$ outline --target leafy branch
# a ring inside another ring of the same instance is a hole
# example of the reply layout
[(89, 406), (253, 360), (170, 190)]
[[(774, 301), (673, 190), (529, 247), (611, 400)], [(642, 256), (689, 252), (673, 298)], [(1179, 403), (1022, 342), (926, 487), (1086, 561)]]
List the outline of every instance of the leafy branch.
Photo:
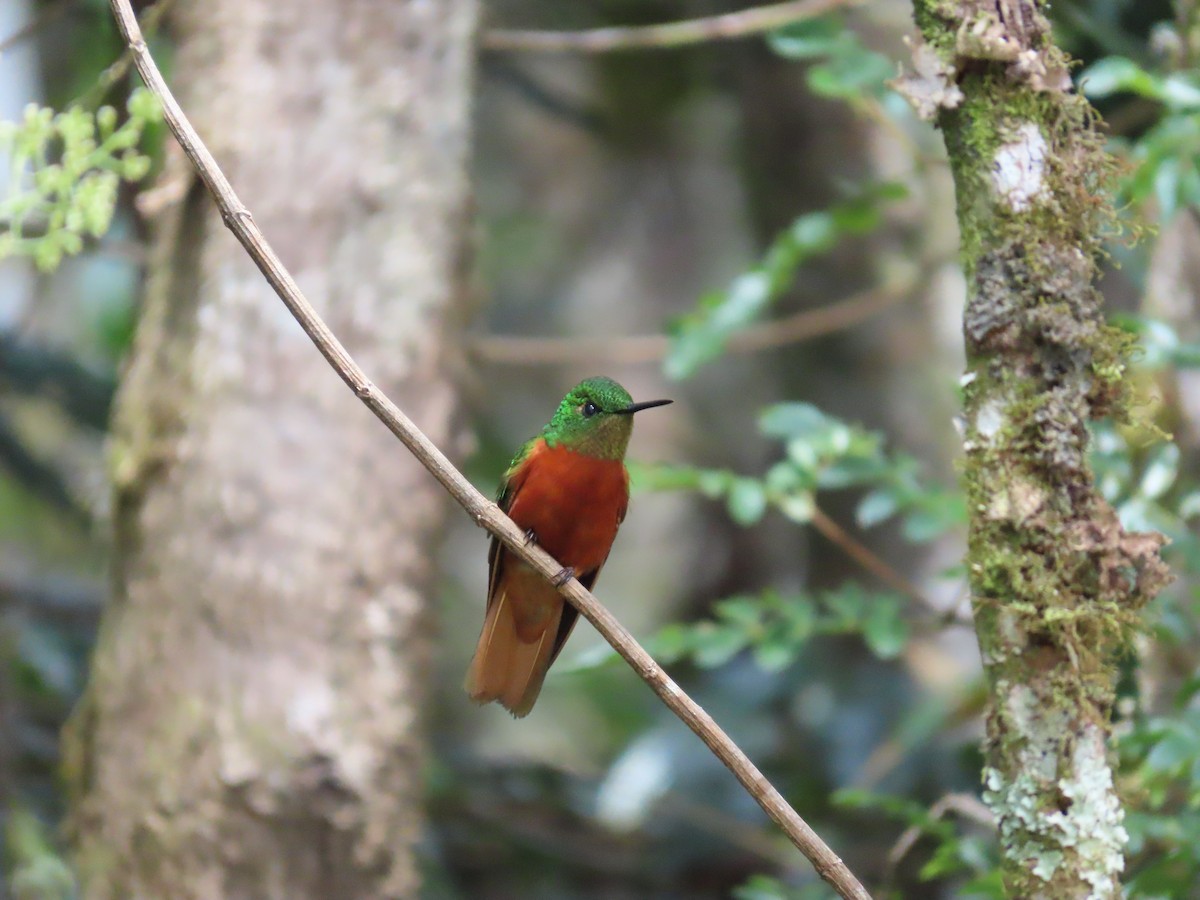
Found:
[(760, 478), (721, 469), (706, 469), (680, 466), (630, 466), (636, 485), (653, 490), (694, 490), (711, 499), (723, 499), (733, 520), (744, 527), (757, 523), (769, 509), (774, 509), (796, 524), (813, 524), (825, 531), (816, 497), (819, 490), (855, 488), (868, 490), (858, 504), (856, 517), (860, 527), (867, 528), (899, 516), (905, 538), (914, 543), (925, 543), (966, 522), (964, 501), (959, 490), (922, 484), (919, 461), (909, 455), (885, 453), (883, 435), (844, 422), (807, 403), (796, 402), (771, 406), (760, 415), (759, 428), (764, 435), (784, 441), (784, 456)]
[(796, 272), (804, 262), (833, 248), (843, 236), (864, 234), (874, 229), (881, 221), (880, 208), (882, 203), (902, 198), (907, 191), (899, 184), (884, 184), (834, 209), (803, 214), (773, 243), (758, 266), (738, 276), (725, 291), (711, 293), (702, 297), (696, 310), (678, 319), (671, 327), (671, 346), (663, 365), (668, 378), (679, 379), (690, 377), (701, 365), (719, 357), (732, 337), (754, 321), (793, 284)]
[(903, 616), (903, 598), (893, 594), (869, 592), (850, 582), (835, 590), (811, 593), (766, 591), (761, 594), (730, 597), (715, 604), (713, 618), (695, 623), (675, 623), (662, 628), (651, 644), (656, 655), (667, 663), (689, 659), (702, 668), (713, 668), (723, 665), (740, 652), (750, 650), (757, 665), (769, 673), (781, 671), (794, 663), (807, 641), (816, 636), (861, 634), (872, 653), (883, 659), (895, 658), (908, 641), (908, 625)]
[(151, 159), (138, 149), (146, 128), (161, 119), (158, 104), (151, 92), (139, 89), (131, 94), (124, 123), (112, 106), (102, 106), (93, 113), (78, 104), (60, 113), (30, 103), (21, 123), (0, 122), (0, 151), (10, 156), (9, 183), (15, 187), (0, 203), (0, 258), (22, 256), (31, 257), (42, 272), (54, 269), (64, 257), (81, 252), (85, 238), (99, 238), (107, 231), (113, 217), (120, 183), (141, 181), (150, 169)]

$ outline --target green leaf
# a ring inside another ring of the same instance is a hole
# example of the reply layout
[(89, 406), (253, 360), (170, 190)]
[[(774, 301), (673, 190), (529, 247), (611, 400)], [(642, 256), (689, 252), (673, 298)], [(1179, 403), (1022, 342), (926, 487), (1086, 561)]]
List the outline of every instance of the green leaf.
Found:
[(112, 133), (117, 124), (118, 119), (116, 110), (110, 106), (102, 106), (95, 112), (95, 121), (101, 137), (106, 137)]
[(863, 96), (876, 97), (885, 92), (887, 80), (896, 74), (895, 64), (887, 57), (867, 50), (856, 43), (847, 47), (846, 51), (832, 56), (828, 63), (814, 66), (808, 71), (807, 80), (809, 88), (819, 96), (852, 101)]
[(1180, 499), (1178, 506), (1177, 513), (1181, 519), (1188, 521), (1200, 515), (1200, 490), (1193, 490)]
[(836, 590), (828, 591), (821, 595), (821, 603), (834, 614), (838, 628), (855, 629), (864, 617), (869, 599), (857, 584), (846, 584)]
[(1162, 736), (1153, 746), (1146, 758), (1145, 765), (1148, 769), (1169, 772), (1177, 771), (1183, 766), (1190, 763), (1200, 755), (1200, 734), (1185, 721), (1167, 721)]
[(786, 626), (782, 623), (778, 623), (767, 631), (754, 647), (754, 658), (757, 665), (767, 672), (780, 672), (792, 664), (798, 655), (801, 643), (788, 633)]
[(701, 365), (719, 356), (729, 336), (735, 331), (755, 320), (772, 298), (771, 283), (767, 274), (761, 271), (752, 271), (737, 277), (723, 296), (711, 294), (702, 299), (698, 312), (680, 322), (663, 368), (668, 378), (677, 380), (687, 377)]
[[(697, 489), (703, 470), (690, 467), (664, 464), (645, 464), (630, 460), (627, 465), (630, 476), (631, 486), (635, 492), (653, 490), (664, 491)], [(724, 491), (718, 491), (718, 496)]]
[(930, 542), (948, 531), (955, 523), (952, 510), (939, 508), (931, 505), (925, 508), (918, 509), (903, 517), (902, 531), (905, 539), (912, 543), (920, 544)]
[(1143, 96), (1158, 99), (1162, 93), (1161, 83), (1157, 78), (1128, 58), (1113, 56), (1098, 60), (1085, 70), (1078, 78), (1084, 95), (1092, 99), (1101, 99), (1120, 92), (1131, 92)]
[(882, 659), (893, 659), (902, 651), (908, 640), (908, 627), (901, 615), (901, 600), (887, 594), (874, 599), (870, 607), (863, 628), (863, 636), (868, 646), (874, 654)]
[(1195, 71), (1177, 72), (1168, 75), (1161, 83), (1160, 99), (1170, 107), (1183, 112), (1189, 112), (1200, 108), (1200, 82)]
[(829, 419), (822, 411), (812, 404), (800, 402), (792, 402), (769, 407), (760, 415), (759, 428), (765, 436), (780, 438), (807, 438), (822, 432), (828, 427)]
[(691, 649), (690, 633), (688, 628), (681, 624), (673, 623), (664, 626), (650, 642), (649, 651), (658, 661), (668, 664), (678, 661), (688, 654)]
[(153, 124), (162, 120), (162, 110), (159, 102), (152, 92), (144, 88), (137, 88), (131, 94), (127, 103), (127, 110), (130, 116), (146, 124)]
[(1180, 453), (1178, 445), (1174, 443), (1164, 443), (1151, 452), (1144, 469), (1138, 491), (1144, 498), (1152, 500), (1162, 496), (1175, 482), (1177, 476)]
[(748, 631), (752, 631), (760, 627), (764, 611), (762, 600), (751, 596), (736, 596), (718, 602), (714, 607), (717, 617), (729, 623), (740, 627)]
[(731, 473), (719, 470), (702, 470), (699, 475), (697, 481), (697, 488), (703, 496), (714, 500), (727, 492), (736, 478)]
[(749, 637), (746, 632), (735, 627), (721, 627), (712, 622), (702, 622), (692, 628), (693, 657), (697, 665), (703, 668), (715, 668), (726, 663), (749, 644)]
[(838, 46), (846, 29), (839, 16), (822, 16), (802, 21), (792, 23), (769, 33), (767, 39), (769, 47), (776, 53), (786, 58), (796, 60), (805, 60), (823, 57), (834, 51)]
[(728, 493), (728, 508), (731, 516), (739, 525), (748, 526), (757, 522), (762, 518), (767, 506), (767, 499), (763, 484), (753, 478), (737, 478)]
[(816, 508), (815, 494), (810, 491), (802, 491), (779, 497), (775, 502), (777, 508), (786, 518), (798, 524), (805, 524), (811, 521)]
[(790, 641), (798, 645), (808, 640), (815, 631), (817, 614), (816, 607), (810, 598), (804, 595), (797, 595), (785, 599), (782, 610), (787, 628), (787, 635)]
[[(826, 454), (835, 457), (834, 461), (821, 470), (818, 476), (818, 483), (821, 488), (834, 489), (872, 483), (888, 473), (889, 467), (888, 462), (880, 454), (856, 455), (853, 447), (832, 446), (826, 449)], [(830, 438), (838, 442), (844, 434), (837, 432), (831, 432)], [(847, 430), (845, 434), (852, 434)]]
[(856, 521), (861, 528), (869, 528), (888, 519), (897, 511), (899, 504), (897, 497), (893, 490), (889, 488), (879, 488), (867, 494), (859, 503), (856, 512)]
[(798, 268), (812, 256), (829, 251), (845, 234), (861, 234), (874, 228), (880, 220), (877, 206), (896, 197), (895, 185), (888, 184), (872, 187), (846, 203), (830, 210), (808, 213), (797, 218), (792, 225), (776, 238), (759, 265), (734, 279), (725, 291), (705, 294), (693, 312), (673, 322), (671, 347), (664, 362), (664, 373), (675, 380), (690, 376), (702, 365), (718, 357), (732, 335), (759, 318), (773, 301), (793, 283)]

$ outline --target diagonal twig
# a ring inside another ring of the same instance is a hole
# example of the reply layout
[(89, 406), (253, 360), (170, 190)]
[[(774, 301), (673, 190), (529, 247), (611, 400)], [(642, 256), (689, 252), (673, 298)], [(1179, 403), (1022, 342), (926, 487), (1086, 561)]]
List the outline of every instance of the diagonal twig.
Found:
[(813, 508), (811, 522), (815, 529), (866, 570), (874, 575), (889, 587), (903, 595), (918, 605), (925, 607), (937, 613), (943, 612), (918, 588), (893, 567), (843, 528), (818, 506)]
[[(496, 505), (476, 490), (413, 422), (371, 382), (311, 306), (256, 225), (176, 101), (149, 52), (128, 0), (110, 0), (111, 9), (143, 79), (162, 104), (168, 125), (215, 199), (225, 222), (311, 340), (341, 378), (473, 518), (547, 579), (552, 581), (563, 568), (544, 550), (526, 542), (524, 533)], [(810, 861), (818, 873), (846, 900), (870, 900), (869, 894), (841, 860), (804, 821), (704, 709), (688, 697), (618, 621), (574, 578), (559, 586), (559, 592), (581, 612), (673, 712), (699, 736)]]
[(559, 31), (496, 29), (486, 33), (482, 42), (485, 49), (499, 51), (569, 52), (601, 53), (620, 50), (670, 48), (717, 40), (738, 38), (770, 31), (794, 22), (810, 19), (835, 9), (857, 4), (860, 0), (791, 0), (709, 17), (652, 25), (601, 28), (579, 31)]
[[(996, 828), (995, 819), (990, 810), (974, 795), (963, 793), (949, 793), (931, 805), (928, 811), (930, 818), (935, 821), (941, 820), (950, 812), (955, 812), (964, 818), (993, 832)], [(912, 825), (904, 831), (890, 850), (886, 858), (888, 879), (894, 878), (895, 872), (903, 858), (908, 854), (925, 831), (920, 825)]]

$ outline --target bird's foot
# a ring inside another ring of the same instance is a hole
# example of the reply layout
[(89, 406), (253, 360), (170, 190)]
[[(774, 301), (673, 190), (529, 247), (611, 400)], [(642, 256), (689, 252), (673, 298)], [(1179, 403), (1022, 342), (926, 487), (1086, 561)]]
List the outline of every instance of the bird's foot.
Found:
[(526, 546), (537, 543), (537, 536), (535, 531), (531, 528), (524, 531), (524, 542)]
[(554, 577), (552, 581), (555, 587), (561, 587), (570, 580), (575, 577), (575, 570), (571, 567), (563, 567)]

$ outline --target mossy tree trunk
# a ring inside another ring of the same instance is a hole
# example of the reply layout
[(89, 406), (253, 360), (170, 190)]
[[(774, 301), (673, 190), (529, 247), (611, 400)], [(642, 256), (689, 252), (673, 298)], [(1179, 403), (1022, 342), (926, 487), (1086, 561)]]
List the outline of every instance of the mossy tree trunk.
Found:
[(1053, 45), (1043, 3), (1031, 0), (916, 0), (916, 18), (925, 43), (915, 48), (916, 74), (902, 85), (920, 109), (935, 117), (944, 135), (955, 180), (968, 297), (963, 324), (969, 370), (964, 379), (965, 480), (971, 517), (967, 560), (979, 643), (990, 686), (984, 797), (998, 818), (1006, 884), (1011, 897), (1062, 899), (1119, 897), (1125, 837), (1107, 746), (1115, 677), (1114, 657), (1136, 614), (1168, 578), (1159, 555), (1160, 535), (1127, 533), (1096, 489), (1087, 458), (1089, 420), (1124, 414), (1127, 341), (1105, 324), (1095, 281), (1095, 256), (1114, 219), (1105, 191), (1112, 169), (1088, 103), (1072, 90), (1065, 56)]
[[(160, 216), (144, 311), (113, 424), (114, 582), (86, 693), (66, 736), (67, 773), (74, 794), (71, 825), (85, 897), (272, 900), (414, 897), (417, 893), (415, 849), (421, 830), (422, 697), (429, 670), (429, 635), (424, 623), (447, 496), (328, 368), (226, 229), (210, 199), (194, 180), (184, 199)], [(439, 445), (452, 447), (457, 433), (453, 353), (460, 314), (475, 0), (323, 0), (302, 4), (251, 0), (216, 0), (177, 6), (174, 81), (181, 102), (298, 282), (370, 375)]]

